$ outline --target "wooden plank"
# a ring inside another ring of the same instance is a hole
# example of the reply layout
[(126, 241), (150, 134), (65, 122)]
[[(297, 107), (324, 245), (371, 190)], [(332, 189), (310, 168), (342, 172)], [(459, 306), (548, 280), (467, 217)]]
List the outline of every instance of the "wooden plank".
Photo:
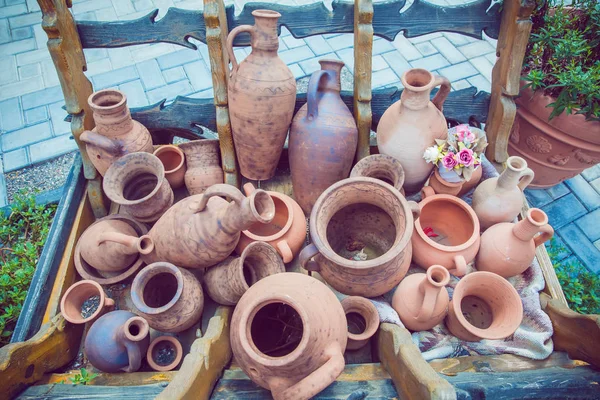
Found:
[(369, 140), (372, 121), (371, 100), (372, 56), (373, 34), (373, 4), (371, 0), (356, 0), (354, 3), (354, 91), (353, 95), (354, 116), (358, 130), (358, 144), (355, 159), (357, 161), (370, 155), (369, 148)]
[(42, 399), (51, 400), (63, 400), (111, 398), (118, 399), (129, 399), (134, 400), (153, 399), (163, 390), (166, 383), (159, 383), (159, 384), (136, 386), (125, 386), (121, 387), (115, 386), (105, 386), (58, 384), (35, 386), (30, 387), (17, 398), (19, 400), (37, 400)]
[[(385, 380), (391, 379), (389, 374), (380, 363), (368, 363), (364, 364), (352, 364), (346, 365), (344, 370), (340, 376), (335, 381), (362, 381)], [(229, 380), (249, 380), (249, 378), (240, 367), (231, 367), (224, 371), (222, 379)]]
[[(167, 372), (152, 372), (118, 373), (105, 373), (99, 372), (97, 377), (91, 380), (88, 384), (94, 386), (132, 386), (149, 385), (164, 382), (170, 382), (179, 371), (169, 371)], [(56, 384), (63, 382), (71, 383), (70, 379), (80, 372), (76, 370), (69, 373), (59, 373), (46, 375), (36, 383), (36, 386)]]

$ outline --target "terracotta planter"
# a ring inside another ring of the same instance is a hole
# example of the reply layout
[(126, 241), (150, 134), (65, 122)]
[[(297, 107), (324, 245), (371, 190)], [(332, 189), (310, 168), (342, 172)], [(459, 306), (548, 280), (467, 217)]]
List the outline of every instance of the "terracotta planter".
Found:
[[(205, 268), (215, 265), (228, 257), (237, 245), (240, 237), (240, 232), (247, 229), (257, 222), (268, 223), (272, 221), (275, 214), (275, 208), (272, 198), (264, 191), (259, 189), (253, 192), (249, 197), (245, 197), (237, 188), (226, 184), (218, 184), (212, 186), (201, 195), (190, 196), (178, 202), (165, 213), (154, 225), (148, 234), (154, 244), (154, 250), (150, 253), (142, 256), (146, 263), (165, 261), (186, 268)], [(233, 200), (231, 203), (221, 197), (227, 197)]]
[(600, 121), (586, 121), (583, 115), (570, 114), (563, 113), (549, 121), (549, 116), (553, 109), (547, 105), (556, 101), (556, 99), (545, 95), (540, 91), (532, 92), (530, 88), (522, 89), (520, 97), (516, 101), (518, 107), (508, 146), (508, 153), (512, 155), (523, 157), (535, 174), (531, 187), (536, 188), (544, 188), (553, 186), (580, 173), (584, 170), (600, 162)]
[[(241, 174), (248, 179), (257, 180), (265, 180), (273, 177), (279, 160), (293, 115), (296, 97), (296, 83), (292, 72), (277, 54), (278, 46), (277, 21), (281, 15), (275, 11), (265, 10), (254, 10), (255, 26), (241, 25), (231, 31), (227, 39), (227, 49), (232, 66), (228, 87), (229, 110), (234, 143)], [(252, 52), (238, 65), (232, 48), (235, 37), (241, 32), (248, 32), (251, 37)]]
[(177, 338), (170, 336), (159, 336), (151, 342), (146, 355), (147, 362), (153, 370), (161, 372), (171, 371), (177, 367), (181, 361), (183, 356), (183, 350), (180, 342)]
[(430, 187), (424, 187), (422, 192), (423, 200), (419, 203), (420, 211), (420, 217), (414, 221), (415, 230), (412, 235), (413, 257), (413, 262), (426, 269), (433, 265), (442, 265), (456, 276), (463, 276), (467, 271), (467, 264), (474, 260), (480, 245), (480, 226), (477, 216), (471, 207), (464, 201), (454, 196), (446, 195), (436, 195)]
[[(264, 278), (251, 287), (242, 297), (234, 311), (231, 323), (231, 345), (235, 359), (244, 372), (257, 384), (271, 391), (274, 399), (306, 399), (311, 398), (331, 384), (343, 370), (345, 365), (343, 356), (347, 340), (346, 320), (343, 308), (333, 293), (326, 285), (307, 275), (296, 273), (281, 273)], [(286, 334), (283, 346), (276, 343)]]
[(259, 280), (271, 275), (285, 272), (285, 266), (281, 258), (275, 249), (271, 245), (261, 242), (252, 242), (245, 248), (240, 257), (229, 257), (224, 261), (207, 270), (204, 276), (204, 281), (207, 294), (217, 303), (225, 305), (235, 305), (246, 291)]
[(535, 256), (535, 249), (553, 237), (554, 230), (548, 223), (548, 217), (542, 210), (534, 208), (527, 211), (527, 217), (515, 224), (511, 223), (500, 223), (492, 226), (482, 234), (480, 249), (476, 259), (477, 270), (493, 272), (506, 278), (521, 274), (528, 269)]
[(302, 267), (311, 271), (318, 271), (330, 286), (345, 294), (372, 297), (384, 294), (396, 286), (405, 275), (410, 265), (412, 250), (410, 243), (413, 226), (413, 212), (418, 214), (418, 206), (413, 202), (409, 202), (396, 190), (389, 185), (377, 179), (360, 177), (345, 179), (331, 186), (318, 199), (311, 214), (310, 223), (311, 244), (303, 249), (299, 257)]
[(523, 191), (534, 177), (533, 171), (527, 167), (526, 161), (522, 158), (513, 156), (508, 159), (506, 163), (507, 167), (498, 178), (491, 178), (486, 180), (479, 185), (473, 194), (472, 200), (473, 208), (479, 219), (482, 231), (493, 225), (502, 222), (512, 222), (518, 215), (523, 205)]
[(445, 286), (450, 282), (450, 275), (447, 269), (439, 265), (433, 265), (428, 268), (426, 274), (418, 273), (407, 276), (399, 285), (394, 294), (392, 301), (392, 306), (398, 313), (402, 322), (406, 328), (415, 331), (422, 331), (430, 329), (442, 322), (446, 315), (448, 310), (449, 297)]
[(340, 97), (341, 84), (340, 78), (343, 62), (336, 60), (320, 60), (321, 70), (314, 72), (311, 76), (307, 91), (307, 103), (301, 107), (294, 117), (290, 130), (289, 149), (289, 160), (294, 196), (304, 211), (309, 214), (319, 195), (335, 182), (348, 177), (353, 162), (358, 140), (358, 130), (352, 114)]
[(355, 350), (364, 347), (372, 336), (376, 333), (379, 327), (380, 321), (379, 313), (371, 301), (363, 297), (357, 296), (350, 296), (343, 299), (341, 303), (346, 316), (348, 332), (347, 350)]
[(151, 327), (162, 332), (181, 332), (193, 326), (200, 320), (204, 305), (202, 286), (195, 276), (190, 272), (166, 262), (158, 262), (149, 265), (140, 271), (133, 281), (131, 288), (131, 298), (135, 307), (139, 310), (138, 314), (145, 318)]
[(128, 311), (121, 310), (111, 312), (99, 318), (91, 327), (87, 333), (84, 345), (84, 352), (89, 362), (96, 368), (104, 372), (112, 373), (119, 372), (134, 372), (140, 369), (143, 358), (149, 345), (149, 327), (146, 320)]
[(403, 187), (405, 176), (404, 169), (398, 160), (391, 156), (380, 154), (374, 154), (366, 157), (360, 160), (351, 170), (350, 177), (368, 177), (378, 179), (390, 184), (404, 195), (404, 191)]
[(518, 293), (508, 281), (500, 276), (491, 272), (477, 271), (466, 276), (459, 281), (454, 290), (452, 299), (449, 304), (448, 314), (446, 320), (446, 325), (452, 334), (463, 340), (470, 341), (478, 341), (484, 339), (503, 339), (513, 334), (520, 325), (523, 317), (523, 306)]
[(464, 182), (462, 187), (459, 193), (458, 192), (458, 197), (461, 197), (466, 194), (478, 185), (481, 180), (483, 173), (483, 168), (480, 166), (474, 170), (470, 180)]
[(450, 182), (441, 177), (437, 168), (434, 168), (434, 173), (430, 176), (428, 185), (433, 189), (436, 194), (445, 194), (454, 196), (458, 196), (464, 184), (464, 181), (456, 182)]
[[(243, 231), (240, 237), (240, 240), (235, 250), (238, 254), (242, 254), (243, 250), (250, 244), (257, 241), (265, 242), (274, 247), (281, 256), (285, 263), (289, 263), (298, 254), (306, 239), (307, 224), (305, 216), (299, 205), (290, 197), (281, 193), (271, 191), (267, 192), (274, 202), (275, 208), (275, 215), (273, 219), (270, 223), (266, 224), (258, 222), (254, 224), (248, 229)], [(244, 188), (246, 196), (250, 196), (256, 190), (251, 183), (245, 183)]]
[[(106, 296), (101, 286), (96, 282), (88, 280), (82, 280), (69, 287), (63, 296), (60, 303), (61, 315), (69, 322), (75, 324), (84, 324), (95, 320), (102, 315), (109, 309), (114, 307), (114, 301)], [(85, 317), (82, 314), (84, 303), (94, 296), (98, 296), (97, 307), (89, 316)]]
[[(411, 167), (405, 170), (405, 178), (404, 189), (410, 194), (420, 190), (431, 173), (434, 165), (426, 163), (423, 157), (424, 150), (435, 143), (435, 139), (446, 139), (448, 134), (447, 122), (442, 113), (443, 104), (450, 91), (451, 86), (448, 79), (434, 75), (424, 69), (412, 69), (405, 72), (401, 79), (404, 88), (399, 101), (391, 105), (382, 116), (377, 128), (377, 145), (380, 153), (389, 155), (399, 160), (402, 165)], [(441, 88), (430, 102), (430, 91), (437, 86)]]
[(176, 146), (172, 145), (164, 145), (155, 150), (153, 154), (158, 157), (163, 165), (165, 172), (165, 177), (169, 183), (172, 189), (176, 189), (182, 187), (184, 183), (184, 176), (186, 172), (186, 166), (184, 152)]
[(115, 89), (106, 89), (92, 93), (87, 100), (93, 114), (96, 127), (91, 131), (84, 131), (79, 139), (86, 144), (86, 150), (91, 162), (103, 177), (112, 163), (124, 155), (137, 152), (153, 152), (152, 138), (148, 130), (141, 124), (131, 118), (125, 94)]
[(187, 168), (184, 179), (186, 187), (191, 195), (200, 194), (204, 192), (207, 188), (215, 184), (222, 184), (224, 181), (224, 175), (220, 163), (220, 149), (218, 140), (199, 140), (182, 143), (179, 147), (185, 154)]
[(173, 204), (174, 195), (169, 183), (165, 178), (164, 168), (160, 160), (152, 154), (146, 153), (132, 153), (124, 156), (113, 163), (104, 176), (103, 184), (104, 192), (110, 200), (121, 206), (120, 211), (130, 215), (140, 222), (155, 222)]

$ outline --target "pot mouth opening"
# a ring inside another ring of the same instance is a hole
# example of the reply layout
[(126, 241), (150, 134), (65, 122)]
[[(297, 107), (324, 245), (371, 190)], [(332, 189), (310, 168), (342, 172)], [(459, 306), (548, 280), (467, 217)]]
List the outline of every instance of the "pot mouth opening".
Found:
[(185, 157), (183, 151), (176, 146), (170, 145), (166, 145), (158, 148), (153, 154), (160, 160), (163, 165), (166, 174), (172, 173), (180, 170), (183, 166), (185, 161)]
[(527, 169), (527, 163), (523, 158), (516, 156), (512, 156), (507, 159), (507, 167), (514, 171), (519, 172), (521, 172)]
[(140, 272), (134, 280), (131, 291), (133, 303), (142, 312), (146, 314), (160, 314), (172, 308), (179, 300), (183, 291), (183, 277), (181, 271), (171, 263), (153, 263)]
[[(84, 280), (76, 283), (70, 287), (61, 300), (61, 311), (66, 320), (72, 323), (85, 323), (94, 319), (100, 314), (105, 306), (106, 296), (101, 286), (96, 282), (89, 280)], [(97, 307), (94, 312), (86, 317), (82, 316), (84, 304), (98, 295)]]
[[(153, 154), (141, 152), (137, 152), (128, 154), (120, 158), (109, 167), (104, 177), (103, 186), (105, 192), (111, 200), (125, 206), (134, 205), (142, 203), (153, 197), (160, 189), (164, 180), (165, 171), (162, 162)], [(127, 168), (128, 165), (133, 167), (130, 169)]]
[(427, 269), (426, 275), (429, 283), (437, 287), (445, 287), (450, 281), (450, 275), (448, 270), (444, 267), (440, 265), (434, 265)]
[(123, 92), (113, 89), (104, 89), (91, 94), (88, 99), (89, 106), (98, 111), (110, 111), (119, 108), (125, 104), (127, 100), (126, 96)]
[(412, 69), (407, 71), (403, 74), (401, 79), (404, 87), (412, 91), (422, 92), (429, 90), (433, 84), (435, 79), (432, 73), (424, 69), (416, 68), (418, 69)]
[(272, 18), (280, 18), (281, 14), (275, 11), (266, 9), (260, 9), (252, 11), (252, 15), (255, 17)]
[(255, 222), (248, 230), (244, 231), (244, 234), (251, 239), (259, 241), (268, 242), (273, 241), (280, 238), (288, 232), (292, 225), (294, 216), (293, 209), (289, 201), (279, 194), (275, 192), (266, 192), (272, 199), (274, 205), (273, 220), (269, 223)]
[(545, 212), (540, 209), (536, 208), (531, 208), (533, 209), (529, 209), (527, 213), (527, 217), (529, 221), (530, 222), (536, 226), (543, 226), (547, 224), (548, 224), (549, 219)]
[(180, 342), (175, 338), (171, 336), (160, 336), (152, 341), (147, 352), (147, 359), (159, 368), (167, 368), (176, 366), (180, 361), (182, 357), (182, 347)]
[(250, 203), (253, 214), (257, 218), (259, 223), (267, 224), (271, 222), (275, 215), (275, 205), (273, 200), (268, 193), (262, 190), (258, 189), (250, 195)]
[(137, 316), (133, 317), (126, 321), (124, 328), (125, 335), (129, 340), (134, 341), (140, 341), (144, 339), (148, 335), (149, 331), (149, 326), (146, 320)]

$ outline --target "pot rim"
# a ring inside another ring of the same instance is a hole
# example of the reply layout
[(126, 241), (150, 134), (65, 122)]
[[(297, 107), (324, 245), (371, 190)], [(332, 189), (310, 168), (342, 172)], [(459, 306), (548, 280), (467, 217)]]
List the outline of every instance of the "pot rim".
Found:
[[(247, 283), (244, 274), (244, 262), (249, 255), (249, 253), (254, 252), (255, 248), (260, 247), (267, 251), (271, 251), (275, 256), (280, 258), (280, 256), (276, 249), (268, 243), (261, 241), (257, 241), (249, 244), (242, 252), (242, 253), (238, 259), (239, 268), (238, 266), (236, 273), (246, 291), (252, 286)], [(258, 282), (257, 279), (254, 283)], [(285, 273), (285, 266), (284, 271)]]
[(280, 18), (281, 14), (278, 12), (273, 10), (265, 9), (257, 9), (251, 12), (254, 17), (271, 18)]
[[(154, 315), (164, 313), (174, 306), (179, 300), (183, 292), (184, 286), (183, 274), (179, 268), (172, 264), (167, 262), (155, 262), (145, 267), (137, 274), (132, 283), (131, 288), (131, 298), (136, 308), (141, 312), (145, 314)], [(171, 300), (166, 304), (160, 307), (149, 307), (144, 300), (143, 296), (145, 288), (150, 280), (160, 273), (170, 273), (176, 278), (178, 286), (176, 292)], [(151, 275), (145, 282), (141, 282), (147, 275)]]
[[(425, 69), (421, 68), (411, 68), (403, 73), (401, 77), (401, 81), (404, 87), (414, 92), (423, 92), (431, 90), (433, 86), (435, 80), (435, 76), (429, 71)], [(408, 83), (406, 79), (408, 74), (420, 73), (424, 72), (430, 76), (430, 81), (426, 84), (422, 86), (415, 86)]]
[(355, 164), (350, 173), (350, 177), (359, 177), (364, 176), (366, 168), (365, 164), (370, 160), (381, 160), (391, 171), (392, 175), (394, 175), (394, 171), (392, 170), (394, 167), (398, 167), (398, 182), (394, 182), (394, 186), (398, 191), (402, 190), (404, 184), (405, 178), (405, 172), (399, 160), (391, 156), (383, 154), (372, 154), (362, 159)]
[(193, 148), (198, 146), (201, 147), (210, 146), (214, 146), (215, 144), (219, 144), (219, 140), (217, 139), (197, 139), (199, 140), (194, 140), (179, 144), (177, 147), (178, 147), (185, 152), (185, 150), (190, 150), (190, 148)]
[[(123, 106), (127, 102), (127, 98), (124, 92), (113, 88), (107, 88), (94, 92), (88, 96), (88, 104), (93, 111), (97, 111), (104, 112), (118, 109), (118, 108)], [(109, 106), (102, 106), (95, 103), (94, 104), (94, 100), (103, 95), (107, 95), (108, 94), (112, 94), (121, 96), (121, 100), (117, 103)]]
[[(183, 355), (183, 351), (181, 343), (177, 338), (172, 336), (167, 335), (163, 335), (154, 339), (150, 344), (147, 351), (146, 356), (148, 363), (153, 370), (161, 372), (165, 371), (169, 371), (175, 368), (179, 364), (181, 360)], [(168, 342), (172, 344), (175, 349), (176, 353), (176, 357), (172, 363), (165, 365), (160, 365), (155, 362), (152, 356), (152, 352), (157, 345), (162, 342)]]
[[(380, 320), (378, 310), (370, 300), (361, 296), (348, 296), (341, 301), (346, 319), (349, 313), (358, 313), (365, 321), (367, 325), (363, 333), (355, 334), (348, 331), (348, 339), (356, 341), (368, 340), (379, 330)], [(372, 313), (364, 312), (363, 311), (360, 306), (361, 302), (365, 308), (369, 308)]]
[[(162, 145), (156, 149), (153, 153), (153, 155), (157, 156), (162, 153), (169, 152), (174, 152), (180, 155), (181, 159), (180, 163), (174, 168), (170, 170), (165, 170), (165, 174), (171, 174), (180, 170), (183, 166), (185, 162), (185, 156), (182, 150), (177, 147), (179, 146), (171, 145)], [(164, 163), (163, 166), (164, 168)]]
[(290, 229), (292, 225), (294, 218), (294, 208), (290, 198), (284, 194), (272, 191), (267, 191), (267, 194), (273, 198), (274, 197), (282, 201), (286, 207), (288, 211), (288, 218), (285, 225), (276, 233), (272, 235), (268, 236), (263, 236), (252, 233), (249, 229), (242, 232), (249, 238), (256, 241), (270, 242), (278, 239), (285, 235)]
[[(99, 316), (104, 308), (106, 307), (105, 302), (107, 297), (101, 285), (94, 281), (89, 279), (85, 279), (75, 283), (69, 287), (63, 296), (61, 300), (60, 305), (61, 313), (66, 320), (71, 323), (76, 324), (83, 324), (93, 320)], [(85, 318), (82, 317), (78, 318), (73, 318), (65, 312), (65, 307), (66, 301), (69, 296), (73, 291), (82, 286), (87, 286), (85, 285), (90, 285), (95, 287), (98, 290), (100, 298), (98, 307), (89, 317)]]
[(438, 168), (434, 168), (434, 175), (438, 182), (443, 185), (448, 187), (455, 188), (460, 187), (464, 185), (465, 181), (463, 180), (459, 182), (450, 182), (446, 180), (440, 175), (439, 170)]

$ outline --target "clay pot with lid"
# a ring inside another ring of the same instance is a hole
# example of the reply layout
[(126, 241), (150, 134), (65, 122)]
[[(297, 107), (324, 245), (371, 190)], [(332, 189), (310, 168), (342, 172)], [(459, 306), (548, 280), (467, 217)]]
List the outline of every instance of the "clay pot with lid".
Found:
[(343, 370), (345, 365), (343, 354), (347, 344), (347, 331), (344, 310), (334, 294), (327, 286), (316, 279), (306, 275), (297, 273), (282, 273), (269, 276), (257, 282), (243, 295), (234, 311), (231, 323), (231, 341), (232, 351), (238, 364), (251, 380), (262, 387), (270, 390), (275, 399), (306, 399), (311, 398), (324, 389), (336, 379)]
[[(257, 180), (265, 180), (273, 177), (282, 152), (287, 133), (293, 116), (296, 98), (296, 83), (293, 73), (279, 57), (277, 51), (279, 47), (277, 28), (277, 21), (281, 15), (277, 12), (269, 10), (254, 10), (255, 26), (242, 25), (235, 28), (229, 33), (226, 46), (232, 66), (228, 86), (228, 96), (230, 117), (234, 143), (241, 174), (248, 179)], [(236, 36), (244, 31), (250, 34), (252, 51), (238, 66), (233, 49), (233, 43)]]
[(385, 182), (390, 184), (404, 195), (404, 191), (403, 187), (405, 175), (403, 167), (398, 160), (391, 156), (382, 154), (373, 154), (362, 159), (351, 169), (350, 177), (369, 177), (382, 180)]
[(86, 150), (91, 162), (103, 177), (112, 163), (124, 155), (137, 152), (153, 153), (152, 137), (148, 130), (140, 123), (132, 119), (127, 103), (127, 99), (124, 93), (114, 89), (106, 89), (92, 93), (87, 100), (93, 114), (96, 127), (91, 131), (84, 131), (79, 139), (86, 144)]
[(443, 194), (435, 194), (430, 187), (424, 187), (422, 191), (423, 200), (419, 203), (420, 211), (420, 217), (414, 221), (414, 232), (412, 236), (413, 256), (413, 262), (426, 269), (433, 265), (442, 265), (456, 276), (464, 276), (467, 272), (467, 264), (473, 261), (479, 249), (480, 243), (480, 228), (477, 216), (471, 207), (465, 202), (457, 197)]
[(347, 320), (348, 335), (347, 350), (353, 350), (360, 349), (366, 345), (371, 337), (376, 333), (379, 327), (380, 321), (379, 313), (371, 301), (363, 297), (357, 296), (348, 296), (341, 301)]
[(445, 194), (454, 196), (458, 196), (464, 184), (464, 181), (454, 182), (450, 182), (444, 179), (440, 174), (438, 169), (434, 168), (434, 173), (430, 176), (428, 186), (432, 188), (436, 194)]
[(176, 146), (172, 145), (163, 145), (156, 149), (153, 154), (160, 159), (165, 171), (165, 177), (169, 183), (172, 189), (176, 189), (182, 187), (184, 183), (184, 178), (186, 171), (185, 157), (183, 151)]
[(222, 184), (224, 181), (224, 175), (220, 163), (220, 154), (219, 139), (213, 140), (203, 139), (205, 140), (196, 140), (180, 144), (179, 148), (184, 152), (185, 156), (187, 169), (185, 173), (184, 179), (186, 187), (190, 195), (201, 194), (209, 187), (215, 184)]
[(153, 370), (160, 372), (170, 371), (176, 368), (182, 360), (183, 354), (182, 346), (179, 340), (172, 336), (160, 336), (152, 340), (147, 351), (146, 358), (148, 363)]
[[(84, 324), (95, 320), (102, 315), (109, 309), (113, 308), (115, 304), (113, 300), (107, 297), (102, 287), (96, 282), (88, 280), (82, 280), (69, 287), (63, 296), (60, 303), (61, 315), (69, 322), (75, 324)], [(97, 306), (96, 310), (92, 312), (89, 316), (84, 317), (82, 308), (85, 302), (98, 296)]]
[(378, 179), (362, 177), (344, 179), (331, 186), (318, 199), (311, 214), (310, 225), (311, 244), (303, 249), (299, 257), (300, 264), (307, 270), (318, 271), (326, 282), (338, 291), (345, 294), (372, 297), (384, 294), (396, 286), (405, 275), (410, 265), (412, 253), (410, 239), (413, 229), (413, 213), (418, 216), (419, 209), (416, 203), (407, 201), (401, 194), (390, 185)]

